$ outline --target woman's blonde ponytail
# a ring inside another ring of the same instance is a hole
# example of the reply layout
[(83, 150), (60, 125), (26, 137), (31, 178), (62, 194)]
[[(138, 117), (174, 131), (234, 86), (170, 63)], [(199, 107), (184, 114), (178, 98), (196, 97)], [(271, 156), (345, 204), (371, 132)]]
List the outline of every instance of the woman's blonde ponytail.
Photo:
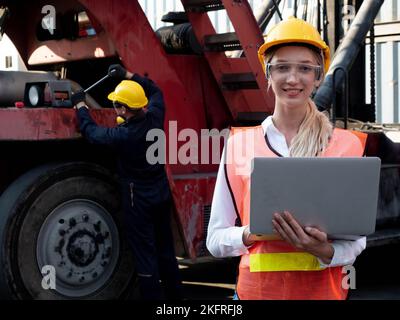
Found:
[(313, 101), (309, 98), (307, 112), (305, 117), (299, 128), (298, 133), (291, 142), (289, 150), (290, 156), (295, 157), (312, 157), (319, 156), (321, 153), (327, 146), (333, 131), (333, 127), (329, 120), (328, 116), (324, 113), (320, 112)]

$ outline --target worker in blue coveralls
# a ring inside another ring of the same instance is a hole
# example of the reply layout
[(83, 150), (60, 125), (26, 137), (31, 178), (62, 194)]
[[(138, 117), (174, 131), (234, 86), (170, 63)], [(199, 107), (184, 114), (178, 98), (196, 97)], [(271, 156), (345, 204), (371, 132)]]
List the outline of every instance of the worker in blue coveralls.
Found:
[(71, 100), (77, 111), (81, 134), (91, 143), (105, 145), (115, 148), (118, 158), (118, 172), (121, 184), (124, 215), (126, 220), (128, 240), (132, 249), (138, 276), (141, 296), (145, 300), (159, 300), (163, 299), (178, 300), (182, 297), (180, 276), (177, 261), (175, 256), (172, 232), (170, 225), (170, 216), (172, 199), (164, 164), (150, 164), (146, 159), (146, 151), (152, 142), (146, 140), (146, 135), (150, 129), (163, 129), (165, 113), (165, 107), (162, 93), (152, 80), (127, 71), (120, 64), (109, 66), (108, 74), (114, 78), (124, 79), (107, 98), (112, 101), (117, 114), (118, 127), (112, 128), (101, 127), (94, 122), (85, 103), (85, 94), (82, 90), (72, 95)]

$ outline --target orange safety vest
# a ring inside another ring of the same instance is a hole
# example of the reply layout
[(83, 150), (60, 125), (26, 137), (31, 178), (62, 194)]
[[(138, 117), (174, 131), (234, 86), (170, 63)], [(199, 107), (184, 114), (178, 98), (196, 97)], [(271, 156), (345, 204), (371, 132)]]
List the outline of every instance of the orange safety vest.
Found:
[[(318, 259), (309, 253), (303, 252), (282, 240), (269, 240), (267, 241), (258, 241), (249, 248), (249, 254), (242, 255), (239, 267), (239, 273), (237, 285), (237, 293), (240, 299), (258, 300), (263, 299), (322, 299), (326, 300), (337, 299), (347, 299), (347, 290), (342, 288), (342, 282), (345, 275), (342, 271), (342, 267), (335, 267), (321, 268)], [(232, 196), (234, 205), (243, 225), (249, 225), (251, 159), (255, 157), (275, 157), (280, 156), (269, 145), (264, 136), (263, 130), (261, 126), (241, 128), (232, 128), (227, 144), (225, 163), (225, 171), (229, 188)], [(361, 157), (364, 153), (366, 138), (366, 134), (359, 133), (355, 134), (342, 129), (334, 129), (333, 134), (327, 147), (323, 152), (322, 157)]]

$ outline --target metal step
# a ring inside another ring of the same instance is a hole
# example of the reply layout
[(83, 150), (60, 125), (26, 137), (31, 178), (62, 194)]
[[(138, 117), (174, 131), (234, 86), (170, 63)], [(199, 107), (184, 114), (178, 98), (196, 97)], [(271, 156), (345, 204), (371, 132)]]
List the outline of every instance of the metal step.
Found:
[(224, 9), (224, 7), (221, 0), (189, 0), (185, 1), (185, 7), (187, 11), (194, 12), (204, 12), (220, 10)]
[(217, 52), (226, 51), (241, 50), (241, 46), (240, 41), (239, 41), (235, 32), (231, 32), (229, 33), (224, 33), (204, 36), (204, 50), (209, 51), (219, 51)]
[(223, 74), (221, 78), (221, 83), (223, 91), (224, 90), (230, 90), (253, 89), (259, 89), (258, 85), (255, 78), (254, 74), (250, 72), (246, 73), (235, 73)]

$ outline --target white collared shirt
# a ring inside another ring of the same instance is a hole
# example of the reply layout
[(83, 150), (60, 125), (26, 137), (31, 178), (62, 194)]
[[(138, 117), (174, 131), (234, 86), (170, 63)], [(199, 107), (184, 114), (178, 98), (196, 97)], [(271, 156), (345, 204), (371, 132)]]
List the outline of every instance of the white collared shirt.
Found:
[[(206, 245), (211, 254), (216, 257), (224, 257), (239, 256), (248, 253), (248, 247), (243, 244), (242, 238), (243, 232), (246, 226), (239, 227), (235, 226), (235, 221), (237, 217), (227, 183), (224, 168), (224, 160), (225, 149), (224, 149), (219, 168), (214, 192), (211, 210), (211, 215), (208, 227), (207, 241)], [(366, 237), (361, 237), (354, 241), (346, 240), (335, 240), (331, 243), (334, 249), (334, 254), (330, 264), (326, 265), (319, 259), (321, 267), (328, 267), (348, 265), (353, 264), (356, 258), (366, 247)], [(272, 116), (268, 116), (262, 123), (263, 132), (267, 137), (272, 148), (281, 155), (285, 157), (289, 157), (289, 149), (287, 145), (285, 137), (274, 125), (272, 120)]]

